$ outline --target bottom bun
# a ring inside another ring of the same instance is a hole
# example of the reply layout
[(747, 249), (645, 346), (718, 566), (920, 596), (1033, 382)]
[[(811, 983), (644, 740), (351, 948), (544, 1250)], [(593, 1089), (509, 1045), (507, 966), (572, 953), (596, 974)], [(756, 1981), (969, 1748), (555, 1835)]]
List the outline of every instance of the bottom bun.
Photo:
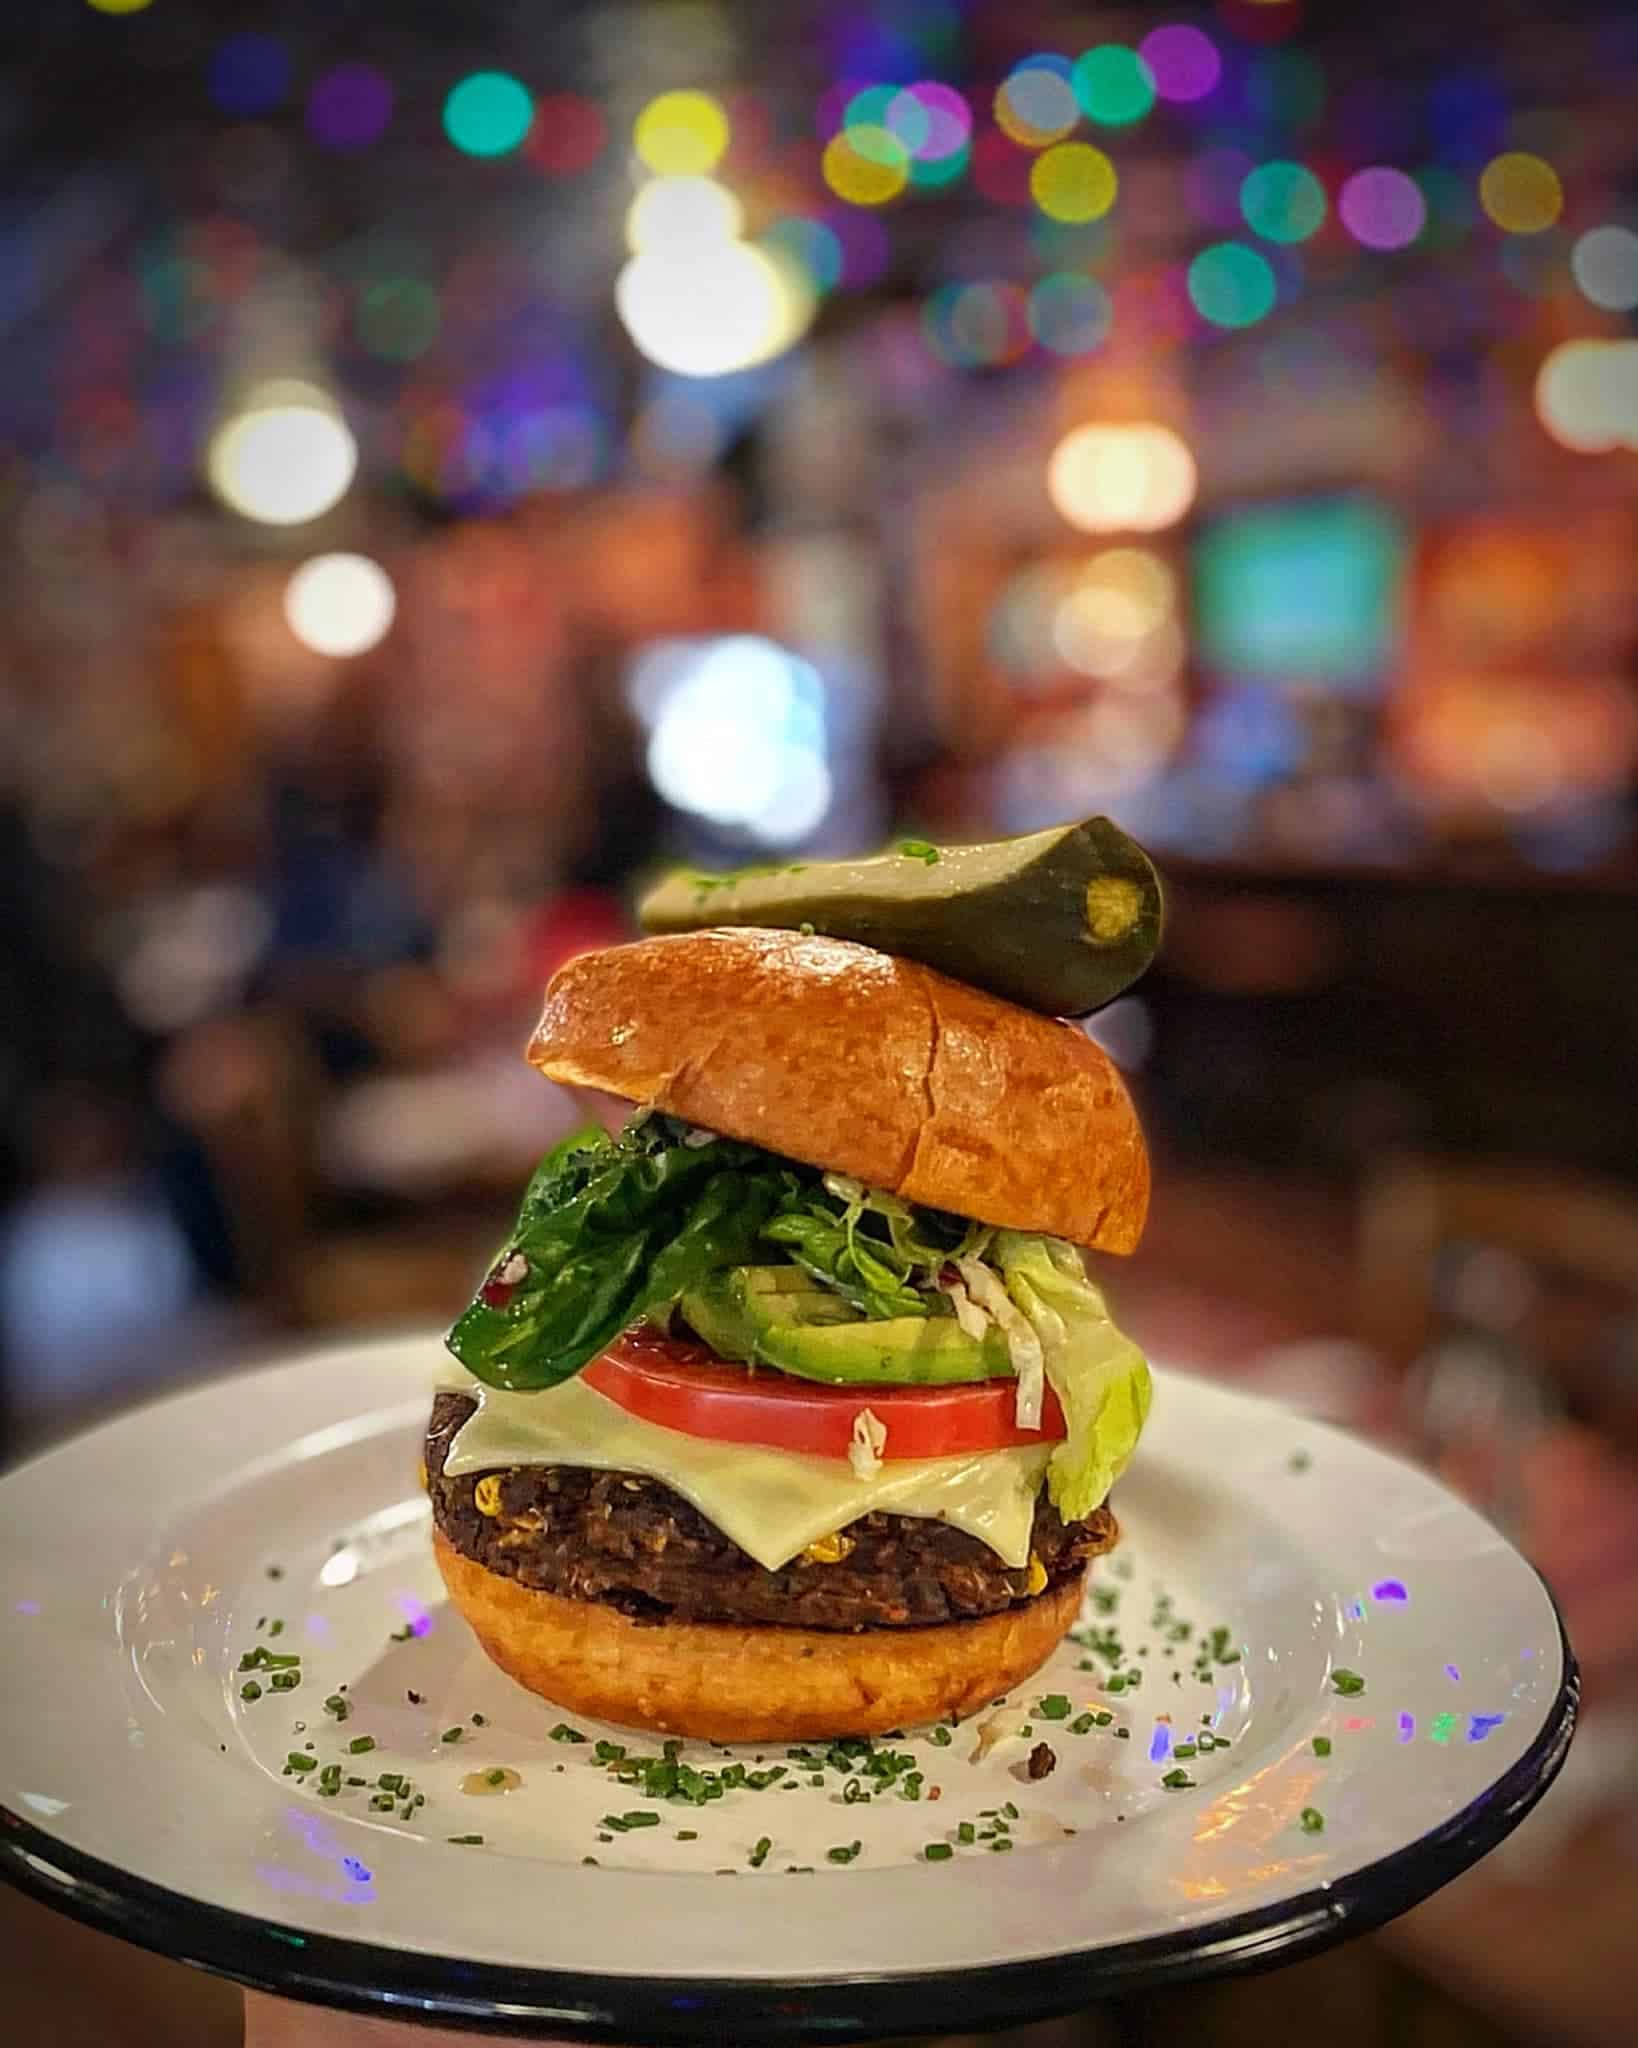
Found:
[(850, 1633), (690, 1622), (638, 1623), (608, 1606), (527, 1588), (464, 1557), (437, 1531), (434, 1549), (448, 1592), (492, 1661), (522, 1686), (560, 1707), (604, 1720), (669, 1734), (723, 1742), (816, 1740), (845, 1735), (873, 1735), (979, 1710), (1039, 1669), (1077, 1618), (1084, 1571), (1011, 1610), (981, 1619), (910, 1629)]

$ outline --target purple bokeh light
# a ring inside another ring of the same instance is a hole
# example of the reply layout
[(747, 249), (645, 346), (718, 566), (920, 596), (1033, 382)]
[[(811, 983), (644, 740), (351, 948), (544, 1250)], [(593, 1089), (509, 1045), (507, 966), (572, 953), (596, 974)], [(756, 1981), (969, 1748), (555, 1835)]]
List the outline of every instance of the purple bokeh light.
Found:
[(310, 132), (324, 145), (337, 149), (363, 148), (378, 140), (387, 127), (394, 105), (391, 85), (380, 72), (365, 64), (344, 64), (329, 71), (315, 82), (308, 99), (306, 118)]
[(1218, 85), (1223, 67), (1216, 46), (1202, 30), (1187, 24), (1169, 24), (1154, 29), (1140, 42), (1139, 53), (1153, 77), (1159, 98), (1175, 103), (1190, 103), (1206, 97)]
[(1404, 172), (1388, 166), (1372, 166), (1354, 173), (1342, 186), (1337, 209), (1348, 232), (1365, 247), (1382, 250), (1397, 250), (1411, 245), (1422, 232), (1426, 222), (1426, 201), (1417, 183)]

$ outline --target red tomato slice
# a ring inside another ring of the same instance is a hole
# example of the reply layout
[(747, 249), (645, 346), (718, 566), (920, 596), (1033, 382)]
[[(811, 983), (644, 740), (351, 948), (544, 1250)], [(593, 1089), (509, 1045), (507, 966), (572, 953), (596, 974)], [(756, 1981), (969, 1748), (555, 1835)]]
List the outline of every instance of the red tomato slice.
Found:
[(932, 1458), (1059, 1441), (1067, 1434), (1061, 1408), (1050, 1387), (1046, 1389), (1041, 1430), (1020, 1430), (1015, 1421), (1016, 1383), (1008, 1379), (950, 1386), (832, 1385), (805, 1381), (766, 1367), (751, 1368), (721, 1360), (706, 1348), (640, 1329), (627, 1332), (581, 1372), (582, 1380), (635, 1417), (697, 1437), (839, 1458), (847, 1457), (857, 1414), (867, 1406), (887, 1428), (884, 1460)]

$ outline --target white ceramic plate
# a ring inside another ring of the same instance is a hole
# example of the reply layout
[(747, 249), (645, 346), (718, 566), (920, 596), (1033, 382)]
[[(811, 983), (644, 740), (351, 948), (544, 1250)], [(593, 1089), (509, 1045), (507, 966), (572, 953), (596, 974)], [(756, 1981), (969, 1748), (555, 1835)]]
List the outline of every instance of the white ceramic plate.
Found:
[[(490, 1668), (440, 1594), (415, 1469), (439, 1342), (430, 1336), (314, 1352), (135, 1412), (0, 1480), (0, 1870), (29, 1892), (131, 1940), (287, 1995), (497, 2031), (554, 2030), (614, 2039), (846, 2038), (1038, 2018), (1131, 1986), (1283, 1959), (1399, 1913), (1498, 1843), (1538, 1798), (1563, 1761), (1575, 1714), (1575, 1669), (1543, 1584), (1492, 1528), (1423, 1475), (1335, 1431), (1196, 1379), (1160, 1373), (1150, 1433), (1117, 1498), (1126, 1538), (1088, 1625), (1117, 1631), (1138, 1686), (1111, 1690), (1105, 1650), (1070, 1642), (1014, 1701), (982, 1763), (971, 1722), (941, 1746), (920, 1730), (886, 1746), (913, 1757), (922, 1795), (844, 1804), (843, 1774), (761, 1750), (786, 1776), (691, 1809), (610, 1782), (597, 1739), (652, 1755), (655, 1742), (582, 1721), (583, 1744), (550, 1737), (561, 1718)], [(256, 1646), (302, 1658), (295, 1691), (238, 1668)], [(410, 1775), (425, 1804), (372, 1811), (380, 1774)], [(522, 1775), (518, 1791), (468, 1796), (465, 1774), (504, 1766)], [(372, 1783), (323, 1798), (318, 1773), (332, 1760)], [(1043, 1738), (1057, 1757), (1051, 1776), (1031, 1781), (1024, 1760)], [(640, 1809), (661, 1820), (614, 1833), (599, 1820)], [(322, 1703), (345, 1682), (350, 1713), (340, 1725)], [(719, 1771), (731, 1756), (699, 1745), (684, 1755)], [(307, 1742), (318, 1765), (286, 1775)]]

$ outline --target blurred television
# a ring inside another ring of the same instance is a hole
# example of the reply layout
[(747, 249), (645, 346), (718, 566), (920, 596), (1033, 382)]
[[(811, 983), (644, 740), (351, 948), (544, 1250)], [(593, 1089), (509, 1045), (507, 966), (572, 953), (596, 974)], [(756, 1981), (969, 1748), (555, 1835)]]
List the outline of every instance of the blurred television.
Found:
[(1200, 671), (1216, 684), (1273, 686), (1308, 693), (1363, 697), (1373, 693), (1397, 658), (1402, 600), (1409, 543), (1403, 520), (1388, 503), (1368, 493), (1333, 493), (1264, 500), (1224, 508), (1201, 521), (1193, 541), (1191, 567), (1196, 659)]

